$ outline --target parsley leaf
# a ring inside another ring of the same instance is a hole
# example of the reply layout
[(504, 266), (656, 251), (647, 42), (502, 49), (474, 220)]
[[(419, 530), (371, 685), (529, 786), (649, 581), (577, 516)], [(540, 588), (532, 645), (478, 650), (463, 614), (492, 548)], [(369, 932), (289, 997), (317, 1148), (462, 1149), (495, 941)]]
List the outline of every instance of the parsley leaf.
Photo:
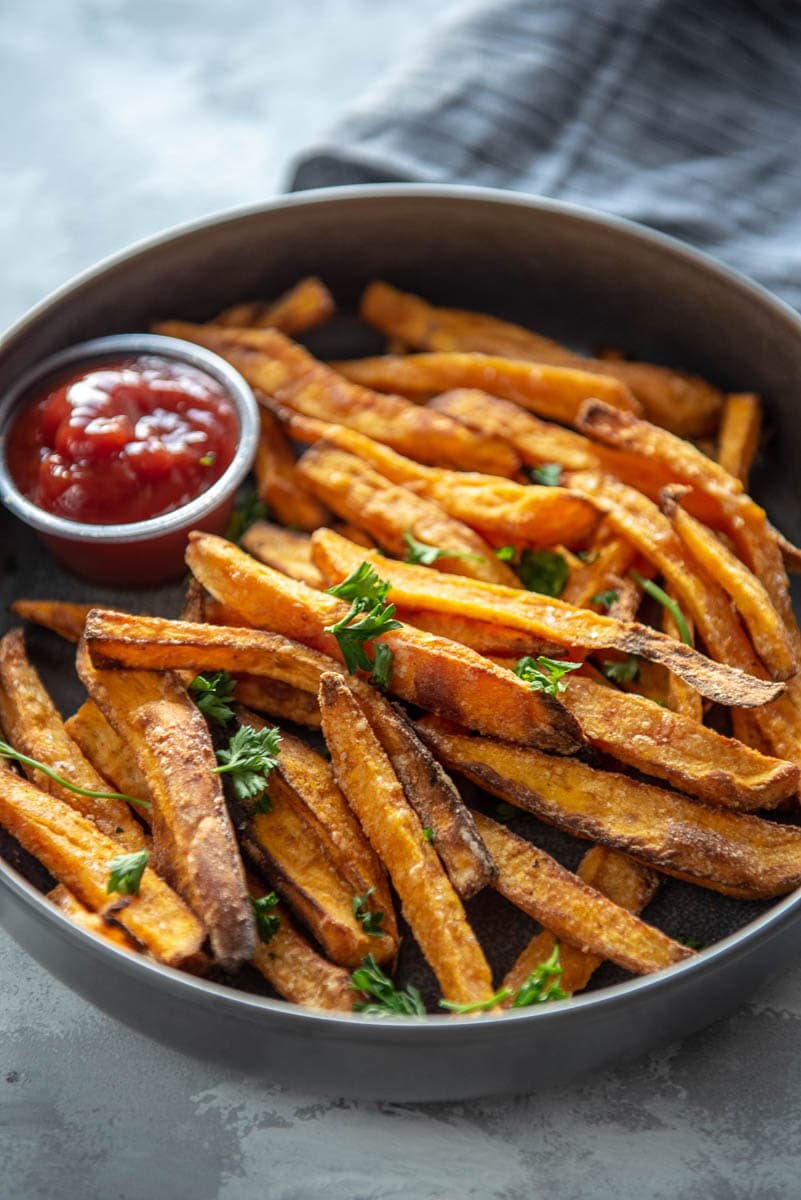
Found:
[(353, 1006), (355, 1011), (374, 1016), (425, 1016), (425, 1010), (419, 990), (411, 985), (405, 990), (398, 990), (377, 964), (372, 953), (363, 959), (360, 967), (353, 971), (351, 978), (351, 987), (372, 997), (372, 1001), (357, 1001)]
[(271, 892), (259, 897), (250, 896), (251, 903), (256, 924), (257, 933), (261, 941), (266, 944), (274, 937), (280, 926), (280, 917), (272, 911), (278, 905), (278, 899), (275, 892)]
[(513, 562), (514, 560), (516, 551), (514, 545), (507, 545), (495, 549), (496, 556), (500, 561), (507, 562)]
[(602, 664), (603, 674), (610, 680), (616, 683), (634, 682), (638, 677), (640, 670), (640, 661), (637, 655), (630, 654), (621, 660), (605, 660)]
[(367, 654), (365, 643), (394, 629), (401, 627), (401, 623), (394, 619), (395, 605), (385, 603), (391, 585), (379, 577), (369, 563), (364, 562), (336, 587), (328, 589), (329, 593), (343, 599), (351, 599), (351, 609), (341, 620), (325, 628), (325, 632), (333, 634), (338, 643), (348, 672), (352, 674), (359, 668), (373, 673), (378, 686), (386, 686), (392, 660), (382, 650), (377, 665)]
[(0, 758), (5, 758), (31, 767), (41, 772), (55, 782), (76, 794), (91, 798), (104, 799), (117, 799), (150, 811), (152, 807), (150, 801), (142, 800), (124, 793), (109, 791), (96, 791), (80, 787), (60, 775), (47, 765), (16, 750), (5, 741), (0, 740)]
[(553, 1000), (561, 1000), (569, 998), (570, 994), (561, 988), (560, 983), (562, 972), (559, 943), (557, 942), (549, 958), (535, 967), (517, 993), (512, 1003), (511, 1008), (518, 1008), (547, 1002)]
[(109, 877), (106, 890), (108, 894), (115, 892), (122, 895), (139, 895), (141, 880), (149, 858), (148, 850), (144, 846), (141, 850), (115, 857), (109, 865)]
[(425, 839), (429, 842), (433, 842), (434, 834), (434, 830), (430, 827), (423, 827), (423, 835)]
[(362, 896), (354, 896), (352, 900), (353, 913), (357, 921), (361, 923), (365, 932), (371, 936), (384, 937), (384, 932), (379, 928), (385, 916), (384, 911), (372, 912), (368, 906), (368, 901), (371, 894), (375, 892), (375, 886), (371, 886)]
[(687, 622), (683, 613), (677, 602), (655, 583), (642, 577), (636, 570), (631, 570), (631, 576), (635, 581), (646, 593), (665, 607), (672, 615), (679, 631), (681, 641), (688, 645), (692, 646), (692, 639)]
[(230, 541), (238, 543), (244, 534), (256, 521), (265, 520), (269, 517), (270, 513), (269, 507), (258, 494), (255, 488), (249, 488), (240, 498), (229, 519), (225, 535)]
[(563, 464), (556, 462), (548, 462), (535, 467), (530, 473), (531, 478), (533, 483), (543, 486), (559, 486), (561, 479), (563, 468)]
[(213, 770), (217, 775), (230, 774), (236, 796), (243, 801), (253, 799), (257, 801), (254, 812), (270, 812), (269, 798), (266, 794), (268, 776), (277, 764), (281, 738), (278, 727), (255, 729), (248, 725), (241, 725), (231, 739), (227, 748), (217, 750), (216, 754), (219, 765)]
[(408, 549), (405, 561), (410, 564), (427, 565), (432, 565), (441, 558), (483, 561), (483, 556), (476, 553), (452, 551), (447, 549), (441, 549), (429, 544), (419, 541), (407, 530), (403, 533), (403, 537)]
[(390, 583), (381, 579), (370, 563), (363, 561), (350, 575), (339, 584), (328, 589), (328, 593), (341, 599), (353, 602), (364, 601), (362, 610), (384, 602), (390, 589)]
[(382, 691), (386, 691), (389, 685), (394, 657), (394, 653), (389, 646), (383, 643), (376, 643), (374, 647), (373, 668), (369, 681)]
[(582, 664), (564, 660), (554, 660), (541, 655), (535, 659), (530, 656), (524, 656), (515, 664), (514, 673), (530, 685), (531, 690), (544, 692), (549, 695), (556, 697), (567, 689), (567, 682), (563, 678), (566, 674), (580, 668)]
[(615, 590), (608, 590), (597, 593), (591, 597), (591, 603), (596, 604), (608, 610), (619, 600), (619, 592)]
[(524, 549), (517, 568), (522, 583), (528, 590), (538, 592), (556, 598), (560, 597), (568, 580), (570, 571), (569, 564), (563, 555), (553, 551)]
[(697, 951), (703, 950), (707, 945), (699, 939), (693, 936), (679, 936), (675, 939), (690, 949)]
[(196, 705), (206, 718), (224, 725), (233, 718), (234, 713), (228, 702), (233, 699), (236, 684), (227, 671), (220, 670), (210, 674), (198, 673), (189, 685), (189, 691), (193, 695)]
[(512, 992), (509, 987), (503, 987), (492, 996), (485, 1000), (463, 1003), (451, 1002), (443, 999), (439, 999), (439, 1006), (458, 1015), (465, 1015), (476, 1012), (487, 1011), (495, 1007), (511, 996)]

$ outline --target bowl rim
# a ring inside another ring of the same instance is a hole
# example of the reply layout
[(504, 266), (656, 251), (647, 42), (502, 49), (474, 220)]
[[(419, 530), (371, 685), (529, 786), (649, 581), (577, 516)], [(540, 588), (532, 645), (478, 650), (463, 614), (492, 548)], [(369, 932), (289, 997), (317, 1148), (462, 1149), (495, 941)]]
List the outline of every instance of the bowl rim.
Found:
[[(242, 1014), (270, 1013), (292, 1024), (323, 1033), (358, 1033), (368, 1028), (372, 1040), (391, 1042), (409, 1038), (480, 1038), (480, 1030), (513, 1023), (572, 1021), (593, 1010), (619, 1006), (653, 991), (664, 993), (681, 982), (746, 954), (754, 940), (766, 931), (776, 935), (796, 917), (801, 905), (801, 887), (777, 901), (767, 910), (697, 955), (649, 975), (641, 976), (560, 1002), (483, 1016), (479, 1022), (468, 1016), (430, 1014), (414, 1019), (316, 1010), (199, 978), (126, 951), (77, 927), (7, 861), (0, 858), (0, 883), (30, 907), (46, 922), (59, 924), (68, 939), (100, 961), (111, 957), (124, 973), (136, 973), (180, 996), (202, 1003), (215, 999)], [(485, 203), (559, 216), (587, 225), (603, 227), (714, 276), (783, 323), (801, 340), (801, 316), (761, 285), (684, 242), (635, 222), (590, 207), (514, 191), (450, 184), (385, 183), (314, 189), (251, 204), (234, 206), (178, 224), (139, 240), (80, 272), (43, 298), (0, 336), (0, 357), (56, 303), (70, 298), (108, 272), (124, 268), (129, 260), (172, 242), (218, 226), (289, 208), (380, 200), (415, 199)]]
[[(109, 335), (76, 343), (48, 356), (23, 373), (0, 397), (0, 499), (13, 514), (39, 533), (73, 542), (87, 542), (95, 545), (144, 542), (178, 532), (202, 519), (229, 498), (242, 483), (252, 466), (259, 437), (259, 411), (253, 392), (239, 372), (216, 353), (186, 340), (156, 334), (135, 332)], [(179, 507), (143, 520), (125, 523), (98, 524), (71, 520), (43, 509), (22, 493), (13, 479), (6, 458), (8, 431), (33, 388), (72, 364), (84, 361), (94, 366), (104, 359), (134, 354), (153, 355), (190, 365), (204, 372), (222, 386), (234, 404), (239, 424), (239, 433), (234, 454), (228, 466), (209, 488)]]

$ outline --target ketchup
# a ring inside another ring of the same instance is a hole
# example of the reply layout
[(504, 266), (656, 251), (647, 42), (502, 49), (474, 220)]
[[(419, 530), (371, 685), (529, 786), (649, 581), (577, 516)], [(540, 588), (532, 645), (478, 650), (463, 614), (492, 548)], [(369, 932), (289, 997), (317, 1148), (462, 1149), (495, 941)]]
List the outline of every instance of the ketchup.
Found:
[(7, 466), (19, 490), (42, 509), (71, 520), (99, 524), (132, 523), (174, 510), (203, 493), (223, 474), (233, 458), (240, 430), (235, 404), (223, 386), (202, 370), (182, 362), (149, 354), (102, 360), (61, 376), (34, 393), (8, 433)]

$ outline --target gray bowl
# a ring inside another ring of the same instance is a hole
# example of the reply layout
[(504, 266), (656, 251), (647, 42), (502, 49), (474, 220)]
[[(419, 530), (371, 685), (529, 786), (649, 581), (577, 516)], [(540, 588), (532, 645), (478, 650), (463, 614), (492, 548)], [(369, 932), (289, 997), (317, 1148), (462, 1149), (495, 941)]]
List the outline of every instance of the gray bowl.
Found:
[[(184, 227), (125, 251), (57, 292), (8, 332), (0, 350), (0, 393), (40, 359), (80, 339), (145, 328), (157, 317), (204, 319), (237, 299), (274, 295), (305, 274), (321, 274), (345, 310), (354, 307), (364, 283), (378, 276), (452, 306), (482, 308), (580, 345), (615, 344), (631, 354), (700, 371), (725, 388), (758, 391), (765, 397), (773, 432), (754, 490), (777, 523), (794, 539), (801, 531), (793, 464), (801, 451), (795, 391), (801, 372), (801, 319), (754, 285), (673, 241), (626, 223), (566, 205), (477, 189), (390, 185), (307, 193)], [(418, 1022), (318, 1014), (216, 982), (197, 980), (119, 951), (74, 927), (36, 890), (30, 865), (19, 859), (20, 870), (0, 861), (0, 918), (12, 935), (56, 975), (105, 1010), (154, 1037), (276, 1080), (344, 1096), (401, 1100), (460, 1099), (484, 1094), (545, 1089), (694, 1030), (725, 1012), (792, 953), (801, 931), (801, 893), (769, 905), (744, 904), (671, 881), (646, 915), (670, 933), (698, 936), (711, 945), (697, 959), (645, 979), (629, 980), (603, 967), (595, 990), (568, 1002), (483, 1019), (431, 1017)], [(88, 592), (31, 555), (29, 532), (8, 516), (0, 518), (0, 535), (17, 551), (18, 571), (4, 582), (5, 598), (24, 592), (86, 600)], [(496, 966), (500, 970), (529, 933), (494, 896), (470, 909), (486, 942), (498, 943)], [(67, 678), (68, 653), (47, 636), (32, 634), (47, 679), (65, 710), (81, 698)], [(370, 349), (370, 341), (346, 316), (310, 339), (320, 353), (352, 354)], [(143, 598), (93, 589), (92, 599), (177, 609), (178, 593), (159, 592)], [(571, 839), (535, 825), (538, 840), (572, 867), (583, 849)], [(403, 969), (425, 984), (425, 970), (410, 957)]]

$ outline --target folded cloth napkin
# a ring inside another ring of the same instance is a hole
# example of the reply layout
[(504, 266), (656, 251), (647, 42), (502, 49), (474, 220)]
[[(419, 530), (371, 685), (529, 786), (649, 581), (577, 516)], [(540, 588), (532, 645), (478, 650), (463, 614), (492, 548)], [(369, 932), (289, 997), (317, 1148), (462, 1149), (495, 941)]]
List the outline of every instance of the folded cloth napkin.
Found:
[(420, 55), (398, 67), (337, 122), (322, 143), (309, 150), (296, 164), (291, 186), (296, 190), (350, 183), (402, 180), (467, 183), (516, 189), (584, 204), (641, 222), (688, 241), (756, 279), (801, 309), (801, 2), (793, 0), (486, 0), (459, 7), (436, 29)]

